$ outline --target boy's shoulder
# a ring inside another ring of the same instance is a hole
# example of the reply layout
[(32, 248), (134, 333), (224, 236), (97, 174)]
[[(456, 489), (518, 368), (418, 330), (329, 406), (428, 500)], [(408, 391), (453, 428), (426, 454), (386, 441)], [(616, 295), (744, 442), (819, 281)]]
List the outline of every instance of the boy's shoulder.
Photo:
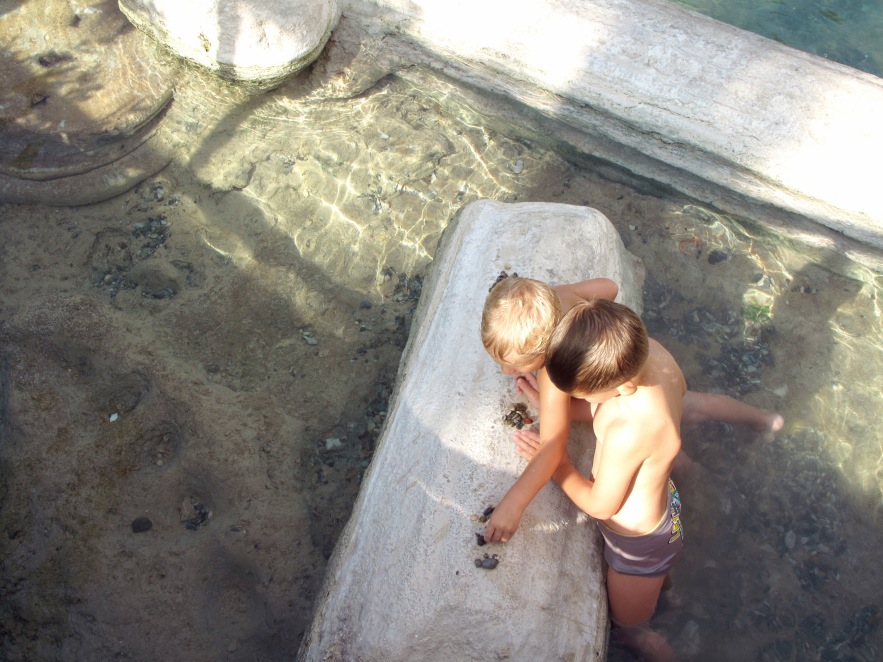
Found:
[(596, 411), (596, 420), (607, 434), (635, 438), (651, 437), (654, 433), (666, 429), (669, 424), (668, 407), (665, 398), (661, 398), (656, 390), (640, 385), (634, 393), (612, 399), (600, 405)]

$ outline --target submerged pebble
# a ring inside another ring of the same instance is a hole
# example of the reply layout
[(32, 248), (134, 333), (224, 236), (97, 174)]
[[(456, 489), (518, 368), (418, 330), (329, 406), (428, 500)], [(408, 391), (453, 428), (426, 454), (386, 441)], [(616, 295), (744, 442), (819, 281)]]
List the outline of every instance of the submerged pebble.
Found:
[(712, 250), (707, 259), (708, 263), (714, 265), (726, 261), (730, 256), (725, 252), (720, 250)]
[(181, 508), (181, 517), (186, 529), (191, 530), (196, 530), (203, 526), (212, 516), (213, 512), (203, 502), (196, 500), (193, 496), (183, 501)]
[(145, 517), (138, 517), (132, 521), (131, 526), (133, 533), (139, 533), (149, 531), (152, 527), (152, 522), (149, 518)]

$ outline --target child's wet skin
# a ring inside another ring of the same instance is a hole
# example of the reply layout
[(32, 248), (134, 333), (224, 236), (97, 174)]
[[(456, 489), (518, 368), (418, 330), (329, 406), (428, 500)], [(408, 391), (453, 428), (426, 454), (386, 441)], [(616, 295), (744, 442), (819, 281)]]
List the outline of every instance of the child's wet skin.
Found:
[(539, 393), (536, 378), (532, 373), (524, 373), (516, 376), (515, 381), (518, 392), (525, 396), (534, 407), (539, 408)]
[[(487, 522), (494, 510), (494, 506), (488, 506), (483, 512), (481, 516), (474, 515), (470, 517), (471, 520), (479, 522), (483, 524)], [(483, 546), (488, 543), (481, 532), (476, 532), (476, 544), (479, 546)]]

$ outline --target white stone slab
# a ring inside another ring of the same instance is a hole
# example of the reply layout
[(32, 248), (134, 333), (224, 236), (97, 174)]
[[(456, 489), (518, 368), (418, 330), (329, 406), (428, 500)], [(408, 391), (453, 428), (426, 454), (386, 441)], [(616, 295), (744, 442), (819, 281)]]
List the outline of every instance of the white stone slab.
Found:
[(449, 75), (522, 102), (584, 134), (569, 138), (577, 147), (735, 213), (760, 214), (771, 207), (793, 215), (784, 221), (797, 222), (796, 214), (875, 247), (883, 247), (883, 196), (878, 195), (878, 155), (883, 153), (883, 132), (878, 128), (883, 101), (883, 80), (808, 54), (658, 0), (534, 0), (530, 2), (451, 0), (349, 0), (344, 12), (366, 16), (370, 24), (420, 43), (438, 58), (437, 67)]
[(264, 87), (272, 86), (309, 65), (321, 52), (340, 16), (336, 0), (186, 0), (119, 0), (119, 7), (134, 25), (181, 56), (230, 79), (247, 82)]
[[(643, 266), (626, 251), (616, 230), (599, 211), (583, 207), (536, 203), (507, 204), (481, 200), (467, 206), (446, 229), (423, 292), (399, 372), (387, 422), (352, 515), (332, 557), (313, 624), (298, 654), (301, 660), (424, 662), (460, 660), (601, 660), (605, 657), (608, 618), (599, 539), (594, 525), (550, 482), (530, 505), (514, 538), (505, 545), (476, 546), (475, 534), (482, 526), (469, 518), (502, 498), (524, 467), (512, 444), (512, 430), (500, 420), (517, 400), (511, 383), (486, 354), (479, 337), (480, 314), (489, 288), (502, 270), (558, 283), (603, 276), (621, 283), (621, 301), (640, 309)], [(587, 468), (591, 460), (590, 433), (583, 425), (572, 432), (571, 451), (576, 462)], [(502, 560), (495, 570), (476, 569), (473, 561), (485, 553), (498, 554)]]

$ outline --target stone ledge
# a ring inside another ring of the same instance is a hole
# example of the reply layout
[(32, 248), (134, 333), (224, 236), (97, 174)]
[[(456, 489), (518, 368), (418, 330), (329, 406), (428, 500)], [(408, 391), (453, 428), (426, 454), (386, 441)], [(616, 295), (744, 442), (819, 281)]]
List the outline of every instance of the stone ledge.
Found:
[(156, 136), (173, 104), (173, 83), (162, 70), (151, 65), (153, 50), (146, 38), (131, 27), (123, 15), (112, 6), (101, 6), (94, 1), (86, 3), (43, 2), (26, 4), (1, 16), (7, 51), (0, 60), (0, 202), (62, 204), (84, 204), (120, 194), (169, 163), (173, 153), (158, 148)]
[(231, 80), (252, 85), (257, 89), (270, 89), (313, 62), (325, 46), (340, 15), (336, 0), (234, 0), (220, 3), (214, 0), (119, 0), (119, 7), (132, 24), (182, 57)]
[(579, 148), (733, 213), (756, 215), (779, 209), (786, 224), (801, 217), (876, 248), (883, 248), (883, 199), (876, 194), (876, 170), (871, 160), (883, 150), (883, 132), (877, 131), (877, 110), (883, 106), (883, 80), (656, 0), (588, 0), (578, 3), (556, 0), (522, 3), (488, 0), (479, 7), (461, 0), (352, 0), (343, 11), (363, 17), (367, 25), (416, 42), (435, 54), (437, 69), (490, 91), (518, 100), (588, 137)]
[[(482, 526), (469, 518), (501, 499), (525, 465), (513, 450), (512, 430), (501, 421), (516, 399), (511, 383), (486, 354), (479, 337), (480, 315), (487, 292), (502, 269), (558, 283), (605, 275), (621, 284), (621, 301), (640, 309), (643, 266), (625, 249), (614, 227), (597, 210), (566, 205), (480, 201), (467, 205), (445, 231), (424, 289), (400, 368), (387, 422), (350, 520), (330, 561), (312, 625), (299, 652), (299, 660), (382, 660), (392, 662), (498, 659), (528, 660), (551, 659), (600, 660), (605, 656), (608, 619), (600, 542), (595, 526), (550, 483), (528, 507), (517, 535), (507, 545), (476, 546), (475, 534)], [(582, 426), (573, 430), (570, 449), (575, 461), (585, 469), (591, 462), (590, 431)], [(476, 568), (473, 561), (485, 553), (502, 557), (495, 571)]]

